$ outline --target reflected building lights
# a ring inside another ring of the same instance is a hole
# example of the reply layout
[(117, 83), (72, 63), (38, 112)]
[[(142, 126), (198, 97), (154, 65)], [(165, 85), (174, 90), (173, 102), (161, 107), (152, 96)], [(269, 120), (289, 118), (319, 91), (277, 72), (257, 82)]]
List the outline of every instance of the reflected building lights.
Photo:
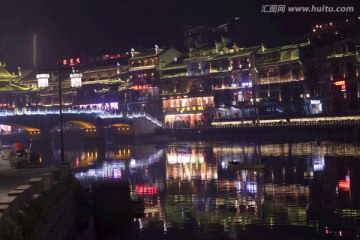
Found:
[[(231, 233), (240, 223), (245, 229), (247, 225), (261, 223), (266, 225), (273, 226), (280, 224), (314, 228), (319, 228), (318, 222), (308, 221), (313, 194), (311, 187), (326, 174), (320, 173), (325, 170), (325, 163), (331, 166), (331, 156), (358, 156), (359, 147), (355, 146), (335, 145), (331, 143), (324, 143), (320, 146), (315, 143), (265, 144), (259, 146), (239, 144), (231, 144), (211, 147), (197, 143), (180, 146), (174, 144), (158, 151), (154, 154), (149, 154), (147, 158), (132, 156), (124, 161), (112, 161), (79, 174), (79, 178), (89, 178), (98, 179), (102, 178), (129, 179), (133, 182), (137, 195), (145, 198), (145, 217), (139, 220), (140, 231), (144, 230), (156, 223), (160, 226), (159, 230), (165, 233), (171, 230), (172, 226), (183, 227), (190, 221), (196, 221), (198, 228), (205, 228), (212, 224), (222, 225), (225, 233)], [(241, 161), (258, 161), (271, 165), (271, 169), (265, 173), (254, 172), (250, 170), (232, 171), (227, 171), (227, 165), (229, 161), (234, 159)], [(341, 180), (334, 181), (339, 197), (350, 190), (350, 173), (339, 175)], [(126, 153), (128, 149), (117, 149), (115, 154)], [(343, 215), (356, 213), (349, 213), (343, 209), (338, 209), (340, 215), (341, 210)], [(97, 156), (97, 152), (92, 152), (88, 157)], [(151, 166), (155, 163), (161, 164)]]
[(229, 155), (235, 154), (240, 155), (254, 155), (255, 153), (263, 157), (268, 156), (301, 156), (311, 154), (316, 149), (321, 155), (328, 156), (336, 156), (340, 155), (345, 156), (359, 156), (360, 146), (349, 143), (340, 144), (336, 144), (332, 142), (323, 142), (320, 146), (315, 142), (303, 142), (299, 143), (273, 144), (262, 144), (261, 147), (254, 145), (249, 144), (247, 145), (237, 144), (227, 145), (219, 146), (221, 147), (215, 146), (213, 149), (214, 153), (223, 154), (224, 156)]

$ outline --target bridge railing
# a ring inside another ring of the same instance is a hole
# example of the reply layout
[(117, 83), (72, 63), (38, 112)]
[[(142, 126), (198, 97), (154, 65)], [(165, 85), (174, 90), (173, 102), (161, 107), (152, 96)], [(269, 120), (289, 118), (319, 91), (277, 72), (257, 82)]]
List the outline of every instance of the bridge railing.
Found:
[[(65, 107), (61, 110), (63, 114), (98, 114), (102, 118), (141, 118), (141, 117), (145, 118), (159, 126), (162, 127), (162, 122), (158, 120), (154, 117), (144, 112), (127, 112), (125, 113), (117, 111), (110, 111), (104, 110), (97, 108), (75, 108)], [(24, 108), (20, 109), (16, 108), (12, 108), (4, 109), (0, 110), (0, 117), (10, 116), (33, 115), (60, 114), (59, 108), (52, 108), (40, 107), (34, 108), (28, 107), (30, 108)]]
[(103, 111), (100, 113), (100, 117), (103, 118), (142, 118), (142, 117), (145, 118), (154, 123), (160, 127), (164, 126), (163, 125), (162, 122), (158, 120), (154, 117), (150, 115), (145, 112), (128, 112), (124, 114), (125, 113), (119, 112), (115, 112)]

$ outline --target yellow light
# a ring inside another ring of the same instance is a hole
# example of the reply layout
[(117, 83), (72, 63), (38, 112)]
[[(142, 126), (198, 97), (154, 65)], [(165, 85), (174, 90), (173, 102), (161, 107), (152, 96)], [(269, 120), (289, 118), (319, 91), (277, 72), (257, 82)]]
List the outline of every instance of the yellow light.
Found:
[(345, 81), (343, 80), (339, 81), (334, 82), (334, 85), (339, 86), (346, 84), (345, 83)]

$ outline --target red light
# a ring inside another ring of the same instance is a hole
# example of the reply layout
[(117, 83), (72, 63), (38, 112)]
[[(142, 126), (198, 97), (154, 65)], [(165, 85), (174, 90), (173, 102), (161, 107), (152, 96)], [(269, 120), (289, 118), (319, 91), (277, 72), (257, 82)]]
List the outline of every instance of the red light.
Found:
[(67, 65), (67, 60), (64, 60), (62, 61), (63, 65)]
[(346, 84), (345, 80), (339, 80), (341, 81), (337, 81), (333, 83), (335, 86), (341, 86), (341, 91), (346, 91)]
[(154, 195), (158, 193), (158, 191), (157, 187), (152, 186), (136, 185), (135, 188), (136, 192), (140, 195)]
[(347, 176), (346, 175), (345, 180), (339, 180), (338, 185), (339, 188), (345, 191), (350, 191), (350, 178), (351, 177)]

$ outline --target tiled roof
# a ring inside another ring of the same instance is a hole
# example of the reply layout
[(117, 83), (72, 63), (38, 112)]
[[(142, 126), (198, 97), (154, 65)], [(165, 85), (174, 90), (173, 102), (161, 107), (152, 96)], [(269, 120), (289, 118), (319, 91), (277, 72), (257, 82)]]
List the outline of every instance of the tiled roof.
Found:
[(184, 62), (173, 62), (171, 63), (165, 67), (164, 67), (160, 70), (168, 70), (177, 69), (181, 69), (186, 68), (186, 64), (185, 66)]
[(287, 59), (285, 60), (276, 60), (269, 62), (262, 63), (255, 65), (258, 67), (262, 67), (266, 66), (265, 67), (278, 65), (282, 65), (290, 63), (299, 62), (299, 60), (297, 59)]
[(156, 47), (148, 49), (142, 51), (142, 52), (135, 54), (133, 58), (130, 59), (140, 59), (145, 58), (158, 56), (163, 52), (169, 49), (171, 47), (166, 47), (158, 48), (158, 50), (156, 53), (155, 48)]
[(2, 66), (0, 66), (0, 79), (13, 79), (17, 77), (15, 76), (10, 73)]
[(265, 49), (265, 51), (263, 51), (260, 49), (255, 53), (261, 55), (263, 54), (266, 54), (274, 52), (279, 52), (285, 50), (295, 49), (296, 48), (309, 46), (310, 44), (309, 42), (305, 42), (303, 43), (288, 45), (286, 45), (274, 48)]
[(198, 60), (203, 59), (207, 60), (211, 57), (207, 56), (193, 56), (195, 57), (190, 57), (183, 60), (185, 61)]
[(186, 64), (184, 62), (184, 57), (181, 57), (176, 60), (178, 61), (173, 61), (167, 65), (161, 68), (161, 70), (166, 70), (179, 69), (186, 68)]
[(30, 88), (24, 87), (20, 85), (16, 84), (12, 84), (8, 83), (10, 84), (2, 85), (0, 87), (0, 92), (17, 91), (28, 91), (32, 89)]
[(261, 48), (260, 46), (257, 46), (253, 47), (241, 49), (239, 52), (230, 53), (226, 54), (218, 54), (214, 56), (209, 59), (210, 61), (212, 60), (216, 60), (232, 58), (236, 57), (247, 56), (251, 54)]

